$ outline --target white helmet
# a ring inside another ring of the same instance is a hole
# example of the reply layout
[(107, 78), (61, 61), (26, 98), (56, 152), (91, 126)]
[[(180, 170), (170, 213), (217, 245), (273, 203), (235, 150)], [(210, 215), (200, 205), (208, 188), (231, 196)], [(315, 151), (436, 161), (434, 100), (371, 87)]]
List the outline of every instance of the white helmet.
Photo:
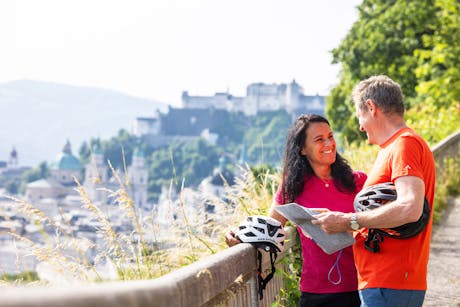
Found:
[(270, 217), (264, 216), (248, 216), (238, 227), (238, 229), (235, 234), (236, 238), (245, 243), (250, 243), (267, 251), (274, 252), (282, 252), (284, 249), (284, 242), (286, 235), (284, 230), (280, 222)]

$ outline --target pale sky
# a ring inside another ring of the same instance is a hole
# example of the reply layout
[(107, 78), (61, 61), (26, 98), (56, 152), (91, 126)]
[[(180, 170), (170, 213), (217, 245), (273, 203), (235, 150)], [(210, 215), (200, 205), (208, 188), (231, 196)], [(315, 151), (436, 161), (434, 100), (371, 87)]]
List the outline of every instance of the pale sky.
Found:
[(362, 0), (157, 0), (1, 0), (0, 5), (0, 82), (28, 79), (111, 89), (139, 97), (150, 98), (174, 105), (179, 105), (182, 91), (187, 89), (190, 95), (212, 95), (216, 92), (228, 92), (243, 97), (247, 85), (254, 82), (277, 83), (287, 83), (295, 79), (304, 89), (306, 94), (326, 94), (338, 81), (339, 66), (331, 64), (332, 57), (330, 51), (339, 45), (358, 15), (356, 7)]

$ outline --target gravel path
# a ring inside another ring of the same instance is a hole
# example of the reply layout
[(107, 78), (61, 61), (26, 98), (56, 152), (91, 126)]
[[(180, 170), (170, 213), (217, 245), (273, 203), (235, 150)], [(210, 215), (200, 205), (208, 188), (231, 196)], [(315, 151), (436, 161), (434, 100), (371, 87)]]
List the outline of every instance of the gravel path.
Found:
[(444, 221), (434, 227), (431, 245), (431, 250), (428, 268), (428, 288), (423, 306), (449, 307), (453, 306), (460, 307), (460, 196), (450, 202), (449, 206), (444, 215)]

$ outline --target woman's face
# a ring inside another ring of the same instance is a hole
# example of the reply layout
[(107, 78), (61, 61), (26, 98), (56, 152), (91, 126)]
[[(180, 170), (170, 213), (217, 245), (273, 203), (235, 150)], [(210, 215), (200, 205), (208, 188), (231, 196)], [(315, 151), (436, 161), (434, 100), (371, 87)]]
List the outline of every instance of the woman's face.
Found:
[(309, 161), (312, 166), (317, 165), (330, 165), (335, 162), (336, 156), (336, 143), (332, 131), (327, 123), (318, 122), (316, 123), (310, 123), (310, 124), (306, 131), (306, 139), (303, 147), (300, 153), (305, 156)]

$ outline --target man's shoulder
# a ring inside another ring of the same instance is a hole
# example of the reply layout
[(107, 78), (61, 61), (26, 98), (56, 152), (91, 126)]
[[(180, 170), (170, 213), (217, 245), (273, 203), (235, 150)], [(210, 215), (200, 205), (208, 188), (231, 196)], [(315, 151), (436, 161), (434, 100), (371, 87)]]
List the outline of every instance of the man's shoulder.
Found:
[(396, 138), (395, 139), (393, 143), (397, 146), (420, 146), (423, 148), (428, 148), (429, 150), (429, 147), (427, 143), (421, 136), (411, 129), (409, 128), (403, 130), (400, 135)]

